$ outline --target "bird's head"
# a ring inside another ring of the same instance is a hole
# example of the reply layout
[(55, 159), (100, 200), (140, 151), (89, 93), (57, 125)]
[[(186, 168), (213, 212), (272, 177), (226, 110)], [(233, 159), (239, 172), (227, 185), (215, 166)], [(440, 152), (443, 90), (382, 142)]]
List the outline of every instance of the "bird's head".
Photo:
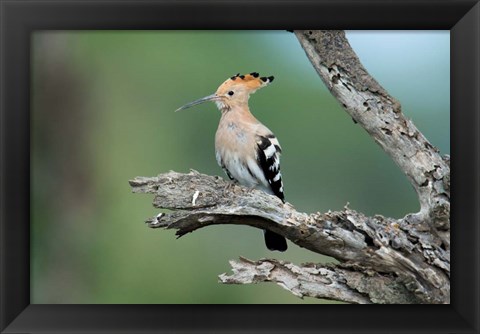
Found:
[(265, 77), (261, 77), (256, 71), (248, 74), (242, 75), (238, 74), (229, 78), (220, 85), (215, 93), (187, 104), (177, 109), (176, 111), (182, 110), (207, 101), (214, 101), (221, 111), (228, 110), (235, 106), (247, 105), (250, 94), (252, 94), (259, 89), (268, 85), (274, 80), (274, 76)]

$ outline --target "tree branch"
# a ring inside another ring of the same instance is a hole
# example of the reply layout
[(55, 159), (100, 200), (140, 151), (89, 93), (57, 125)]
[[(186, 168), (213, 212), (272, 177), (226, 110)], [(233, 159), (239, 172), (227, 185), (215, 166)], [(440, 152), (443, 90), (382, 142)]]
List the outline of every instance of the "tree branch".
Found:
[(262, 259), (258, 261), (252, 261), (241, 257), (239, 261), (230, 261), (233, 271), (233, 275), (220, 274), (219, 281), (226, 284), (247, 284), (265, 282), (273, 282), (301, 298), (305, 296), (360, 304), (383, 303), (388, 302), (398, 304), (411, 304), (417, 301), (393, 275), (381, 275), (372, 271), (367, 274), (332, 264), (322, 265), (310, 263), (299, 266), (283, 261)]
[(290, 204), (284, 204), (277, 198), (260, 191), (248, 189), (228, 183), (218, 177), (203, 175), (193, 171), (188, 174), (171, 172), (154, 177), (138, 177), (129, 182), (135, 193), (150, 193), (155, 195), (153, 203), (155, 207), (173, 210), (169, 213), (163, 213), (146, 221), (150, 227), (176, 229), (179, 237), (202, 227), (217, 224), (240, 224), (273, 231), (284, 236), (298, 245), (312, 251), (334, 257), (341, 264), (333, 265), (297, 265), (275, 260), (250, 261), (242, 258), (238, 261), (232, 261), (233, 272), (231, 276), (219, 275), (222, 283), (240, 283), (275, 282), (299, 297), (307, 296), (331, 299), (354, 303), (449, 303), (450, 281), (450, 176), (449, 157), (441, 157), (438, 151), (401, 112), (400, 104), (383, 89), (367, 72), (350, 46), (343, 31), (321, 31), (306, 30), (294, 32), (316, 70), (331, 92), (351, 116), (386, 152), (406, 175), (417, 193), (421, 207), (420, 212), (406, 215), (402, 220), (377, 215), (370, 217), (346, 207), (342, 211), (308, 214), (296, 211)]
[[(450, 174), (449, 157), (442, 158), (438, 151), (402, 113), (400, 103), (383, 89), (374, 78), (369, 75), (348, 42), (343, 31), (329, 31), (299, 30), (294, 32), (312, 64), (325, 84), (354, 120), (365, 129), (374, 140), (392, 159), (407, 176), (417, 193), (421, 207), (418, 219), (428, 224), (432, 224), (435, 229), (449, 230), (450, 202)], [(449, 244), (449, 235), (442, 240)]]
[[(193, 171), (187, 174), (171, 172), (154, 177), (138, 177), (130, 181), (134, 193), (154, 193), (153, 206), (176, 211), (169, 213), (163, 213), (148, 220), (148, 225), (153, 228), (176, 229), (179, 237), (200, 228), (217, 224), (236, 224), (247, 225), (261, 229), (267, 228), (284, 236), (298, 245), (315, 252), (331, 256), (344, 263), (354, 263), (356, 271), (364, 274), (371, 271), (394, 274), (406, 284), (413, 295), (404, 298), (421, 302), (444, 302), (449, 299), (449, 273), (450, 269), (449, 254), (431, 238), (428, 232), (417, 228), (414, 222), (410, 222), (410, 216), (398, 220), (381, 216), (369, 217), (348, 208), (338, 212), (307, 214), (296, 211), (289, 203), (284, 204), (277, 198), (255, 189), (249, 189), (232, 184), (219, 177), (209, 176)], [(391, 303), (390, 299), (382, 302)]]

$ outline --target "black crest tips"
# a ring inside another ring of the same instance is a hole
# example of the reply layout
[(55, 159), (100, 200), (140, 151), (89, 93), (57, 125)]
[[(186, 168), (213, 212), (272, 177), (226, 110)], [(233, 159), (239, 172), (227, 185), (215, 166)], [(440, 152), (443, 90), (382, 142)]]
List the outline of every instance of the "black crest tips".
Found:
[(274, 80), (274, 76), (270, 76), (268, 77), (261, 77), (260, 79), (264, 82), (272, 82)]
[(249, 74), (256, 78), (259, 77), (259, 73), (255, 72), (253, 72)]
[(245, 76), (243, 75), (238, 76), (243, 80), (244, 78), (245, 80)]
[(240, 76), (240, 73), (237, 73), (237, 74), (231, 77), (230, 79), (232, 80), (236, 80), (236, 78)]

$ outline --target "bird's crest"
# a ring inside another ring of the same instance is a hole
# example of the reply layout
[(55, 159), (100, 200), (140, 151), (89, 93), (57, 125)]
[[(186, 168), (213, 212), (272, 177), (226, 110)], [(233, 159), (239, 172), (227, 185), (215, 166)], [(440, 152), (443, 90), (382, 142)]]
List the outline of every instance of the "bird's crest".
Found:
[(249, 92), (252, 93), (261, 88), (269, 84), (274, 80), (274, 76), (270, 76), (266, 77), (264, 76), (260, 77), (259, 73), (253, 72), (248, 74), (242, 75), (239, 73), (231, 77), (224, 82), (217, 90), (217, 94), (223, 94), (233, 88), (240, 88)]

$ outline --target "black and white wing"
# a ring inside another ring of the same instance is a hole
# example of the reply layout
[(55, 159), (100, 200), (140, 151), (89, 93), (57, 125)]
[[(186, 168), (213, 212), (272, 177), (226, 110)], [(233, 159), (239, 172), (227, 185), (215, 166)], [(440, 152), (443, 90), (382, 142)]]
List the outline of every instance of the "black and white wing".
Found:
[(284, 197), (282, 177), (280, 170), (280, 161), (281, 147), (276, 137), (272, 133), (264, 136), (257, 136), (257, 161), (269, 185), (271, 191), (284, 202)]

